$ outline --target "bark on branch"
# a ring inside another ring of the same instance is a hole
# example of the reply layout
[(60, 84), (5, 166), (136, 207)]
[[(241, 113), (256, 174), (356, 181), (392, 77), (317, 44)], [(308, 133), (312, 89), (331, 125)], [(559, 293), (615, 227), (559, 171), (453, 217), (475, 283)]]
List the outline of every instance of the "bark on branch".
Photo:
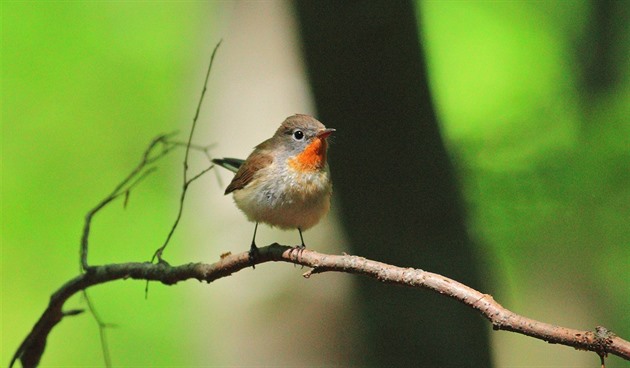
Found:
[[(552, 343), (556, 343), (594, 352), (603, 357), (610, 353), (630, 361), (630, 343), (602, 327), (597, 327), (595, 331), (582, 331), (549, 324), (521, 316), (503, 307), (488, 294), (484, 294), (465, 285), (441, 275), (417, 269), (399, 267), (351, 255), (328, 255), (309, 250), (298, 250), (294, 248), (277, 244), (260, 248), (260, 256), (256, 261), (256, 265), (272, 261), (292, 263), (312, 268), (302, 276), (309, 278), (316, 274), (330, 271), (364, 275), (374, 278), (382, 282), (431, 290), (457, 300), (478, 311), (493, 324), (495, 330), (512, 331)], [(63, 304), (73, 295), (92, 286), (120, 279), (129, 279), (157, 281), (167, 285), (172, 285), (185, 280), (195, 279), (209, 283), (247, 268), (251, 267), (248, 251), (237, 254), (227, 254), (213, 264), (199, 263), (190, 263), (178, 266), (171, 266), (165, 263), (123, 263), (89, 267), (87, 271), (64, 284), (52, 297), (49, 305), (15, 354), (11, 362), (11, 367), (18, 358), (25, 367), (37, 366), (45, 347), (47, 337), (54, 326), (66, 316), (81, 313), (77, 310), (63, 311)]]

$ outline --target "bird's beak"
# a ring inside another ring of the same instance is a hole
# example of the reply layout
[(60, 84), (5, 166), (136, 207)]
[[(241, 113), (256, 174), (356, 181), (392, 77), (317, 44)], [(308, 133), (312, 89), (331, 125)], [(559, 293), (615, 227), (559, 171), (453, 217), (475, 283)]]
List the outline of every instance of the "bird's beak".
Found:
[(337, 130), (333, 128), (328, 128), (317, 133), (316, 137), (321, 139), (325, 139), (329, 136), (334, 132)]

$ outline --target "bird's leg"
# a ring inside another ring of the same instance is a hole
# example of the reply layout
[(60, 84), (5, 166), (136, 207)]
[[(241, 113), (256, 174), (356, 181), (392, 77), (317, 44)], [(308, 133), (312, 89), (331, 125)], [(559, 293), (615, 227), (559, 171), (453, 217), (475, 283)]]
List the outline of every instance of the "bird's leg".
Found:
[[(296, 250), (296, 254), (298, 261), (301, 256), (302, 251), (306, 248), (306, 246), (304, 242), (302, 232), (300, 228), (299, 227), (297, 228), (300, 236), (301, 241), (301, 245), (300, 245), (293, 247), (290, 253), (291, 253)], [(303, 264), (302, 267), (304, 267)]]
[(298, 228), (299, 233), (301, 241), (301, 246), (300, 244), (299, 248), (304, 249), (306, 248), (306, 246), (303, 239), (302, 232), (300, 228)]
[(255, 243), (255, 240), (258, 224), (256, 221), (254, 233), (252, 241), (249, 252), (249, 259), (253, 269), (255, 269), (255, 262), (258, 257), (259, 253), (259, 250)]

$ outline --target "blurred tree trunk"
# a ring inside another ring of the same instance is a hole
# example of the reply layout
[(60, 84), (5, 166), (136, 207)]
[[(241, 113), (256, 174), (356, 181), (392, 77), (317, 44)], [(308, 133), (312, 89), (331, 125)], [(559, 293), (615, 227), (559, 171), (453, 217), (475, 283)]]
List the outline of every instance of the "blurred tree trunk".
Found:
[[(326, 0), (322, 1), (299, 1), (295, 3), (307, 67), (321, 122), (338, 130), (333, 139), (330, 160), (335, 192), (334, 205), (340, 213), (355, 254), (397, 265), (425, 269), (443, 274), (482, 290), (478, 263), (473, 254), (473, 244), (467, 236), (462, 205), (453, 169), (441, 138), (428, 85), (426, 68), (419, 42), (416, 11), (411, 1), (348, 1)], [(366, 358), (363, 364), (375, 366), (490, 366), (488, 324), (476, 313), (452, 301), (437, 295), (383, 285), (361, 278), (357, 284), (362, 326), (353, 326), (363, 343), (359, 353)]]
[(591, 7), (590, 18), (584, 37), (579, 40), (578, 51), (578, 60), (581, 64), (583, 85), (582, 90), (586, 91), (585, 99), (588, 103), (591, 98), (608, 92), (623, 82), (623, 71), (624, 65), (618, 60), (627, 60), (628, 55), (623, 54), (628, 50), (621, 45), (628, 41), (628, 26), (630, 19), (630, 7), (628, 2), (611, 0), (591, 0)]

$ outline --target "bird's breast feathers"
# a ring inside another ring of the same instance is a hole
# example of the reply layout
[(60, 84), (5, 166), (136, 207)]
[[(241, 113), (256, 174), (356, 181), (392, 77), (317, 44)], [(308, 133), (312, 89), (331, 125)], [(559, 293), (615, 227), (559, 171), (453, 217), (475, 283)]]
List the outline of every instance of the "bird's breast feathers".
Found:
[[(315, 225), (329, 211), (332, 186), (328, 171), (325, 167), (320, 170), (306, 171), (294, 168), (289, 165), (283, 168), (276, 167), (275, 163), (259, 171), (248, 185), (241, 189), (234, 192), (234, 199), (237, 205), (247, 216), (250, 221), (262, 222), (285, 229), (298, 228), (305, 230)], [(267, 175), (266, 170), (276, 173), (273, 175)], [(271, 176), (274, 180), (268, 180)]]
[(288, 159), (288, 164), (291, 169), (299, 171), (315, 171), (320, 170), (326, 166), (326, 159), (327, 143), (325, 139), (315, 138), (301, 153), (292, 158)]

